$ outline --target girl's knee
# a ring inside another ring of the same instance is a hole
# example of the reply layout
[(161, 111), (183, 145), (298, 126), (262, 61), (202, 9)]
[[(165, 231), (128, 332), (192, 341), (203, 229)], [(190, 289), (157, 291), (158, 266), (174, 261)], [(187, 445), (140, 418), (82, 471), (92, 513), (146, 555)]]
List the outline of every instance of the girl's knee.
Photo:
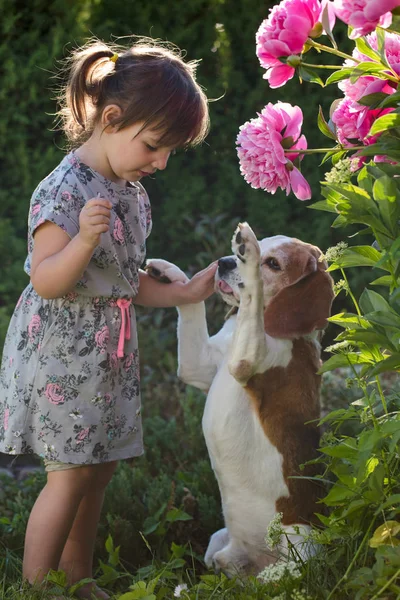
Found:
[(84, 494), (88, 493), (95, 490), (101, 490), (105, 488), (111, 479), (117, 465), (117, 461), (91, 465), (83, 465), (76, 468), (60, 471), (48, 472), (48, 482), (57, 484), (62, 483), (68, 486), (77, 488)]

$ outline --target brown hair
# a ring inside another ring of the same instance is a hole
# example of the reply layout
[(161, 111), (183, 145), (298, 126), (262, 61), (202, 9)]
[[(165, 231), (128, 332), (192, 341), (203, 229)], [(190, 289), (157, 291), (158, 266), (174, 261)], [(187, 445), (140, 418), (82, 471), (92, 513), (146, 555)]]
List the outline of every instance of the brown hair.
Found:
[(89, 138), (101, 117), (103, 109), (110, 104), (117, 104), (123, 112), (111, 124), (121, 129), (143, 120), (143, 128), (148, 127), (161, 132), (160, 145), (179, 147), (188, 147), (201, 143), (207, 135), (209, 127), (208, 100), (195, 78), (198, 61), (184, 62), (181, 51), (173, 45), (148, 38), (135, 38), (135, 42), (130, 48), (113, 44), (108, 45), (98, 39), (92, 39), (84, 46), (74, 50), (67, 60), (68, 80), (57, 97), (62, 109), (57, 113), (62, 127), (72, 145), (81, 144)]

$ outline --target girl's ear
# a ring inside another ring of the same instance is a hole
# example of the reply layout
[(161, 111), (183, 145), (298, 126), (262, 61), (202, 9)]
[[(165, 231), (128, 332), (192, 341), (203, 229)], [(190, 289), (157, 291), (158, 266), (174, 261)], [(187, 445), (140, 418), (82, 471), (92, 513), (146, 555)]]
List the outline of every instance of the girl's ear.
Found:
[(122, 113), (121, 109), (118, 105), (114, 104), (110, 104), (103, 109), (102, 116), (101, 120), (102, 126), (105, 130), (106, 133), (114, 133), (117, 129), (117, 125), (115, 125), (116, 122), (120, 117)]

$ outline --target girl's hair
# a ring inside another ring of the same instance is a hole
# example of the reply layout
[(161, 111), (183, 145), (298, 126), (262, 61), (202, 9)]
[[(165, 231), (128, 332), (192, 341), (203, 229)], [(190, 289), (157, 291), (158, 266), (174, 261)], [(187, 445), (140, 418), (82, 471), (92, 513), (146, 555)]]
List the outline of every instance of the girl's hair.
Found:
[(135, 42), (129, 49), (115, 44), (108, 45), (97, 39), (91, 39), (86, 45), (73, 51), (68, 60), (68, 80), (58, 97), (61, 108), (57, 114), (68, 139), (75, 147), (89, 138), (100, 119), (104, 107), (114, 103), (121, 108), (121, 115), (111, 123), (121, 129), (143, 121), (143, 129), (150, 126), (161, 133), (160, 146), (187, 147), (201, 143), (207, 135), (209, 127), (208, 100), (195, 78), (198, 61), (184, 62), (181, 51), (173, 45), (148, 38), (135, 38)]

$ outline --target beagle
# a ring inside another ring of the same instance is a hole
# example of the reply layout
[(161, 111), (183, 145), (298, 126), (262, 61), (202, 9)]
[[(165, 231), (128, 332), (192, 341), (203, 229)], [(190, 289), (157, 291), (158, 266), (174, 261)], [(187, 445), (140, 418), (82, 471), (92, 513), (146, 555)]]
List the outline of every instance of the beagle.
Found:
[[(233, 255), (219, 259), (214, 288), (232, 309), (221, 330), (213, 337), (208, 336), (204, 303), (178, 307), (178, 377), (207, 393), (202, 426), (212, 466), (219, 484), (225, 527), (212, 535), (205, 557), (206, 565), (227, 573), (257, 573), (286, 553), (291, 543), (304, 559), (313, 552), (313, 544), (307, 539), (320, 493), (316, 465), (300, 466), (316, 457), (319, 443), (319, 407), (321, 331), (326, 327), (334, 295), (332, 281), (318, 247), (279, 234), (258, 242), (249, 224), (239, 224), (232, 240)], [(150, 260), (146, 267), (148, 274), (171, 281), (187, 281), (186, 275), (175, 266), (162, 260)], [(281, 512), (282, 535), (277, 547), (272, 549), (266, 545), (267, 525)]]

